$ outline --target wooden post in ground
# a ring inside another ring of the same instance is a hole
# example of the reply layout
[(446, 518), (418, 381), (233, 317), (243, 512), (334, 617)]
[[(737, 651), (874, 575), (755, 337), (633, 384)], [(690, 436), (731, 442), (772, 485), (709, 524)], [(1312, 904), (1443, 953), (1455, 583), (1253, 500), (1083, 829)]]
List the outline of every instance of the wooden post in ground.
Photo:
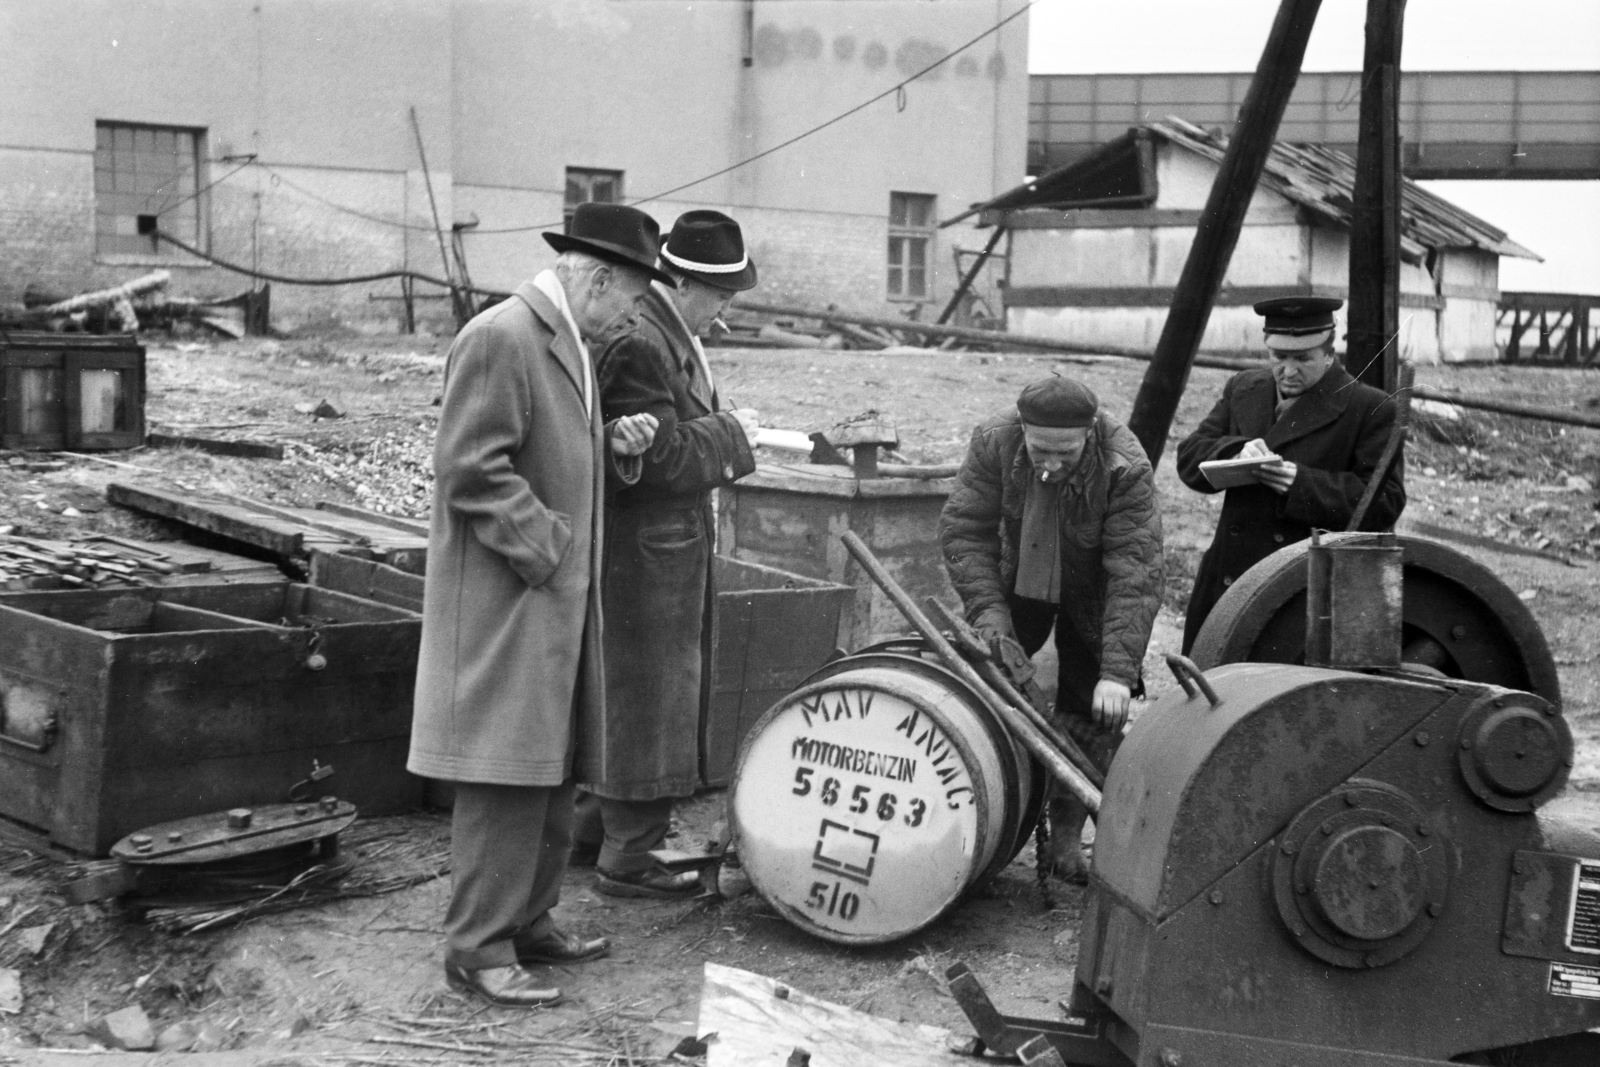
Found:
[(1405, 0), (1368, 0), (1355, 184), (1352, 209), (1349, 266), (1348, 342), (1345, 360), (1347, 370), (1360, 380), (1392, 393), (1398, 376), (1400, 317), (1399, 302), (1401, 219), (1401, 181), (1399, 115), (1400, 58)]
[(1159, 462), (1173, 418), (1248, 209), (1284, 111), (1297, 79), (1321, 0), (1282, 0), (1281, 4), (1203, 212), (1152, 361), (1137, 393), (1129, 423), (1154, 465)]

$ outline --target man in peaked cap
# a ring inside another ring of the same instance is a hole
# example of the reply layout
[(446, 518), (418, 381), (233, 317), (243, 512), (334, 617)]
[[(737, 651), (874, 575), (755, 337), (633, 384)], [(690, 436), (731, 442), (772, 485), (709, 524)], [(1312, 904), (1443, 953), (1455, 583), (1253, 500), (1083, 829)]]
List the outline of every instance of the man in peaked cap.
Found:
[[(1263, 318), (1269, 366), (1240, 372), (1230, 379), (1214, 408), (1177, 449), (1177, 469), (1182, 482), (1200, 493), (1219, 492), (1200, 469), (1202, 461), (1275, 455), (1280, 459), (1257, 470), (1254, 484), (1228, 488), (1214, 539), (1201, 561), (1186, 614), (1183, 650), (1188, 653), (1213, 607), (1229, 586), (1254, 564), (1282, 547), (1309, 538), (1312, 528), (1345, 530), (1384, 450), (1396, 416), (1396, 405), (1380, 390), (1355, 380), (1334, 356), (1334, 313), (1344, 302), (1331, 298), (1299, 296), (1268, 299), (1253, 306)], [(1363, 530), (1390, 529), (1405, 505), (1401, 457), (1396, 457), (1362, 521)]]
[(465, 325), (448, 355), (434, 457), (436, 475), (408, 770), (456, 784), (452, 824), (452, 895), (445, 921), (448, 985), (504, 1007), (531, 1008), (559, 1000), (560, 992), (529, 965), (574, 963), (605, 954), (608, 942), (565, 933), (551, 919), (568, 859), (574, 818), (574, 754), (587, 725), (604, 712), (600, 577), (604, 484), (637, 482), (657, 425), (649, 413), (605, 420), (589, 351), (632, 329), (650, 280), (671, 281), (655, 267), (660, 232), (648, 214), (620, 205), (585, 204), (577, 208), (568, 233), (544, 235), (559, 255), (555, 264)]
[(737, 221), (715, 210), (695, 210), (678, 217), (661, 252), (661, 267), (677, 284), (655, 283), (643, 303), (640, 329), (608, 345), (598, 364), (605, 418), (650, 415), (660, 424), (637, 484), (619, 489), (608, 503), (604, 588), (607, 705), (585, 750), (575, 861), (597, 863), (597, 890), (612, 896), (674, 898), (698, 892), (698, 875), (662, 871), (649, 853), (661, 846), (669, 831), (674, 799), (692, 795), (701, 784), (700, 739), (709, 701), (711, 639), (714, 629), (712, 491), (753, 471), (757, 412), (724, 409), (701, 340), (739, 292), (755, 287), (758, 278)]
[[(1134, 435), (1100, 408), (1094, 393), (1076, 380), (1054, 376), (1024, 387), (1014, 410), (994, 416), (975, 428), (957, 486), (941, 513), (939, 533), (947, 570), (972, 624), (990, 641), (1015, 640), (1030, 657), (1054, 629), (1059, 666), (1055, 713), (1057, 720), (1103, 770), (1110, 764), (1134, 693), (1143, 691), (1140, 669), (1164, 586), (1161, 526), (1151, 465)], [(1038, 857), (1058, 877), (1079, 883), (1087, 879), (1080, 841), (1087, 810), (1075, 796), (1064, 795), (1050, 801), (1051, 855)]]

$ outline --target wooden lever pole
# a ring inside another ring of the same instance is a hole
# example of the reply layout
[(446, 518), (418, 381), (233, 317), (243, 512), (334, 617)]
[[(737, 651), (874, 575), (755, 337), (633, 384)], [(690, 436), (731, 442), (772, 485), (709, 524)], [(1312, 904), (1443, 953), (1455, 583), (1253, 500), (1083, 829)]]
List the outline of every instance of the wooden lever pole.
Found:
[(918, 607), (853, 531), (846, 531), (841, 539), (848, 551), (889, 598), (950, 670), (954, 673), (986, 703), (1020, 742), (1042, 763), (1052, 776), (1081, 800), (1093, 815), (1099, 813), (1102, 794), (1089, 779), (1061, 754), (1047, 737), (1039, 731), (1023, 712), (999, 696)]
[(927, 601), (928, 606), (973, 654), (976, 660), (975, 667), (980, 675), (1001, 698), (1022, 711), (1042, 734), (1098, 788), (1103, 788), (1104, 776), (1072, 738), (1058, 729), (1017, 687), (973, 635), (970, 643), (965, 638), (970, 627), (943, 604), (931, 597)]

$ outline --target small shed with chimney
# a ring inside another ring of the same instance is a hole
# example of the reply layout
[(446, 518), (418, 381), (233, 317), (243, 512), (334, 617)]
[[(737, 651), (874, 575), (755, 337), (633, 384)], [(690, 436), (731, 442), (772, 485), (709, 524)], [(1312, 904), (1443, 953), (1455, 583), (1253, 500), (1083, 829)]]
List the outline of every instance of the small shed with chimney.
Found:
[[(1077, 162), (1055, 169), (976, 207), (984, 224), (1006, 227), (1009, 235), (1004, 303), (1008, 330), (1087, 343), (1154, 348), (1226, 146), (1226, 138), (1175, 118), (1136, 127)], [(1355, 162), (1348, 154), (1318, 146), (1274, 144), (1258, 184), (1201, 346), (1217, 353), (1261, 352), (1260, 321), (1249, 306), (1266, 297), (1296, 294), (1347, 297), (1349, 237)], [(1408, 180), (1402, 190), (1401, 354), (1421, 363), (1495, 360), (1499, 257), (1541, 258), (1498, 229)]]

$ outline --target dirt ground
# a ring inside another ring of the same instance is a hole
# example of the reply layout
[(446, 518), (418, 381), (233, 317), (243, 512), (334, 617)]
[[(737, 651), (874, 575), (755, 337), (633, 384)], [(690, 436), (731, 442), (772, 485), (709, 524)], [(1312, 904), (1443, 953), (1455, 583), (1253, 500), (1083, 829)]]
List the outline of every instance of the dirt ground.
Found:
[[(1036, 886), (1030, 851), (941, 922), (900, 944), (851, 950), (814, 940), (788, 925), (754, 893), (724, 903), (617, 901), (594, 892), (591, 871), (571, 871), (558, 915), (569, 928), (614, 939), (610, 958), (553, 974), (569, 996), (564, 1004), (534, 1014), (489, 1010), (444, 990), (438, 959), (447, 877), (383, 896), (345, 900), (187, 936), (166, 935), (103, 905), (68, 906), (55, 892), (56, 865), (0, 845), (0, 967), (19, 970), (25, 999), (20, 1014), (0, 1015), (0, 1064), (82, 1064), (88, 1021), (138, 1002), (160, 1029), (186, 1021), (219, 1051), (163, 1056), (106, 1054), (94, 1063), (304, 1064), (489, 1062), (635, 1064), (659, 1062), (694, 1027), (705, 960), (768, 974), (808, 993), (885, 1016), (968, 1031), (941, 978), (949, 962), (967, 960), (1006, 1013), (1055, 1017), (1075, 966), (1084, 891), (1058, 885), (1049, 909)], [(153, 430), (282, 441), (284, 461), (217, 457), (190, 449), (141, 449), (98, 457), (0, 453), (0, 530), (49, 538), (89, 530), (160, 540), (178, 531), (104, 503), (108, 480), (164, 481), (181, 488), (222, 490), (295, 505), (330, 499), (413, 516), (427, 510), (429, 456), (446, 343), (435, 338), (328, 338), (150, 346), (147, 412)], [(1600, 511), (1600, 433), (1471, 413), (1428, 416), (1408, 454), (1409, 515), (1521, 547), (1521, 554), (1463, 547), (1520, 593), (1545, 629), (1559, 665), (1568, 718), (1581, 745), (1571, 787), (1553, 806), (1593, 826), (1600, 815)], [(873, 407), (898, 426), (909, 462), (958, 462), (973, 423), (1009, 405), (1022, 383), (1055, 371), (1082, 377), (1119, 417), (1127, 413), (1144, 367), (1127, 361), (923, 351), (888, 354), (832, 351), (712, 349), (712, 362), (728, 404), (758, 408), (769, 425), (811, 431)], [(1170, 577), (1147, 672), (1156, 694), (1170, 687), (1158, 655), (1177, 648), (1182, 606), (1221, 501), (1184, 491), (1173, 472), (1170, 446), (1159, 470)], [(1589, 409), (1600, 402), (1600, 377), (1581, 371), (1483, 367), (1421, 370), (1419, 380), (1438, 389)], [(1196, 370), (1172, 431), (1174, 442), (1192, 428), (1219, 393), (1225, 372)], [(678, 845), (697, 845), (722, 809), (715, 793), (685, 807)], [(443, 839), (444, 819), (422, 812), (404, 822), (408, 835)], [(321, 420), (295, 409), (324, 399), (345, 414)]]

